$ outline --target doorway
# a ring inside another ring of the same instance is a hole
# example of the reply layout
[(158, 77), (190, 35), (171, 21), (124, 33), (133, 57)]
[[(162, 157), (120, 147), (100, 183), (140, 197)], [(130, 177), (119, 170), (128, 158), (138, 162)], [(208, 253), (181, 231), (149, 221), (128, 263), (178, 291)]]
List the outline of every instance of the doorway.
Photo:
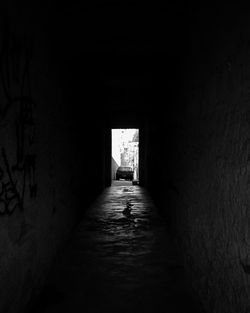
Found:
[(139, 128), (116, 128), (111, 130), (112, 145), (111, 160), (111, 175), (112, 185), (123, 186), (135, 185), (139, 184)]

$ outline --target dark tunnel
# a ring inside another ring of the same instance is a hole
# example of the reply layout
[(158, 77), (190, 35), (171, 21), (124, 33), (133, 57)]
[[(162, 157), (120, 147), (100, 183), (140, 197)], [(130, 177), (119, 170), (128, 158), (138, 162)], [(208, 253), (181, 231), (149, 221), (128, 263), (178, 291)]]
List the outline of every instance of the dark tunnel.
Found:
[[(0, 4), (0, 254), (0, 313), (113, 312), (161, 313), (170, 312), (244, 313), (250, 311), (250, 201), (248, 189), (249, 182), (250, 124), (250, 10), (243, 6), (182, 3), (145, 3), (127, 0), (123, 1), (29, 1), (5, 1)], [(140, 184), (128, 188), (111, 186), (111, 128), (138, 128), (140, 132)]]

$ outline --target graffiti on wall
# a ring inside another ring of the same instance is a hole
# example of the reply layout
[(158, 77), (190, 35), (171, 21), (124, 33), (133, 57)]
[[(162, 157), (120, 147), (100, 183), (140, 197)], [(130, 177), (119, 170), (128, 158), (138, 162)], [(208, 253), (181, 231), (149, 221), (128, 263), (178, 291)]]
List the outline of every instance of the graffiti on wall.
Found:
[(24, 210), (24, 200), (27, 195), (31, 198), (35, 198), (37, 193), (36, 172), (36, 154), (34, 153), (35, 135), (34, 109), (35, 105), (31, 92), (30, 77), (30, 65), (32, 58), (32, 42), (29, 38), (12, 35), (6, 26), (0, 35), (0, 95), (1, 99), (0, 106), (0, 127), (4, 129), (4, 121), (8, 119), (8, 115), (13, 109), (16, 113), (13, 119), (8, 120), (15, 134), (14, 145), (5, 142), (5, 146), (1, 145), (0, 158), (0, 214), (11, 214), (17, 209)]

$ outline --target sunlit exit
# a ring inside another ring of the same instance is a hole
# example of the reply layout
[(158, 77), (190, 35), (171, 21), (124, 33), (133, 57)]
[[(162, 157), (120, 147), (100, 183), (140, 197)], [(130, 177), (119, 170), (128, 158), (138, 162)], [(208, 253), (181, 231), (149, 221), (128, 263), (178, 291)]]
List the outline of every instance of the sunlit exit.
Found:
[(113, 181), (120, 181), (124, 182), (127, 181), (131, 181), (134, 183), (138, 183), (139, 179), (139, 129), (133, 129), (130, 128), (126, 129), (112, 129), (112, 173), (111, 173)]

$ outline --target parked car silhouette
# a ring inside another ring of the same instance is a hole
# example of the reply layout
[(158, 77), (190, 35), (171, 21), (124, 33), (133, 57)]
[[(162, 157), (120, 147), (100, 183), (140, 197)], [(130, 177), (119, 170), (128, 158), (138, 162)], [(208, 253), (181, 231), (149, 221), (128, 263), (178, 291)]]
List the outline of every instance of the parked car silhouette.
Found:
[(118, 167), (116, 174), (116, 180), (122, 179), (133, 180), (133, 175), (134, 173), (132, 168), (127, 166), (122, 166)]

